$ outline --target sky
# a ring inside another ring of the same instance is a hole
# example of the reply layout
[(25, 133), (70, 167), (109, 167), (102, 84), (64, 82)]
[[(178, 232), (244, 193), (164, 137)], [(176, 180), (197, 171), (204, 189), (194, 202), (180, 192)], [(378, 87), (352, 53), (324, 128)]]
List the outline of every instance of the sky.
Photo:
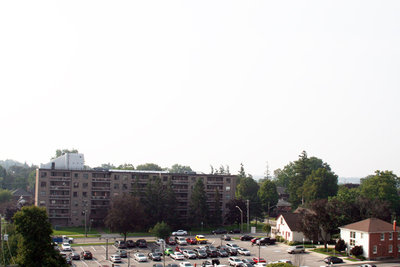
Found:
[(400, 1), (394, 1), (182, 1), (0, 1), (0, 160), (13, 159), (31, 164), (47, 163), (56, 149), (75, 148), (85, 155), (86, 164), (93, 167), (109, 162), (117, 165), (125, 163), (140, 164), (152, 161), (166, 168), (176, 163), (190, 166), (197, 171), (210, 172), (210, 166), (229, 165), (231, 173), (237, 173), (242, 162), (248, 174), (264, 175), (267, 164), (270, 172), (296, 160), (302, 151), (322, 159), (341, 177), (363, 177), (377, 170), (390, 170), (399, 175), (400, 127)]

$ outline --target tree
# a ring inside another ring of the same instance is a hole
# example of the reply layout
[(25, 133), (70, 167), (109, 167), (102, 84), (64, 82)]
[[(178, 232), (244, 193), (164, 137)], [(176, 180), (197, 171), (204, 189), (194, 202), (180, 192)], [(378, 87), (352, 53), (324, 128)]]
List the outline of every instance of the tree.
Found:
[(115, 169), (128, 170), (135, 170), (135, 168), (133, 164), (132, 164), (125, 163), (120, 165)]
[(213, 211), (211, 215), (211, 223), (215, 226), (220, 226), (222, 223), (222, 218), (221, 201), (221, 197), (218, 188), (215, 189), (214, 200), (214, 204)]
[(250, 217), (253, 218), (257, 218), (261, 217), (262, 213), (262, 209), (261, 204), (258, 193), (259, 189), (259, 185), (251, 176), (251, 175), (246, 176), (242, 165), (241, 171), (241, 175), (245, 175), (245, 176), (241, 178), (239, 183), (236, 187), (236, 198), (241, 199), (244, 201), (249, 200)]
[(175, 164), (171, 166), (172, 167), (167, 170), (171, 173), (186, 173), (193, 172), (193, 171), (190, 166), (184, 166), (179, 164)]
[(302, 195), (307, 202), (309, 202), (318, 199), (322, 199), (327, 198), (331, 196), (336, 196), (338, 189), (338, 177), (332, 172), (324, 168), (320, 168), (316, 170), (313, 170), (311, 173), (306, 179), (302, 187)]
[(263, 181), (258, 192), (259, 199), (260, 199), (263, 210), (264, 211), (269, 215), (270, 209), (275, 206), (278, 202), (279, 197), (275, 183), (272, 181), (267, 179)]
[(63, 155), (67, 153), (79, 153), (77, 149), (57, 149), (54, 157), (53, 157), (50, 159), (54, 159)]
[(374, 176), (367, 177), (361, 180), (360, 191), (360, 195), (367, 198), (374, 200), (378, 199), (380, 200), (387, 201), (391, 203), (391, 207), (393, 212), (399, 211), (400, 205), (400, 197), (397, 192), (398, 188), (398, 182), (399, 178), (394, 174), (390, 171), (381, 171), (377, 170)]
[(147, 163), (139, 165), (136, 168), (136, 170), (140, 170), (155, 171), (163, 171), (163, 168), (156, 164), (152, 163)]
[(240, 207), (240, 208), (243, 212), (243, 218), (246, 218), (247, 214), (246, 203), (241, 199), (232, 199), (226, 204), (227, 206), (228, 211), (225, 216), (225, 222), (228, 224), (233, 224), (235, 223), (240, 224), (241, 222), (241, 214), (239, 210), (236, 206)]
[(50, 267), (55, 266), (67, 266), (66, 261), (61, 256), (59, 252), (55, 251), (51, 243), (52, 228), (47, 215), (46, 209), (44, 208), (33, 206), (22, 207), (22, 209), (14, 215), (15, 230), (19, 237), (16, 262), (19, 266), (26, 267), (46, 266)]
[(335, 250), (340, 252), (345, 251), (347, 247), (344, 240), (342, 239), (340, 239), (336, 242), (335, 246)]
[(12, 195), (11, 191), (10, 191), (6, 189), (0, 189), (0, 203), (4, 203), (10, 201), (12, 197)]
[(263, 226), (263, 231), (269, 235), (271, 231), (271, 225), (269, 223), (265, 223)]
[(193, 189), (190, 200), (189, 209), (190, 217), (193, 218), (193, 222), (198, 225), (201, 221), (202, 220), (207, 224), (209, 220), (209, 215), (207, 203), (207, 198), (206, 196), (204, 184), (202, 179), (198, 179)]
[(161, 239), (166, 240), (171, 234), (171, 228), (163, 221), (160, 223), (159, 221), (150, 231), (151, 234)]
[(173, 187), (172, 181), (168, 179), (168, 181), (165, 188), (165, 199), (164, 204), (165, 204), (164, 208), (166, 212), (164, 215), (164, 219), (168, 225), (169, 225), (175, 228), (182, 223), (177, 220), (178, 216), (178, 212), (177, 210), (178, 204), (175, 193)]
[(149, 225), (154, 225), (154, 224), (163, 220), (164, 216), (169, 210), (165, 210), (165, 193), (160, 177), (157, 176), (153, 181), (151, 181), (147, 184), (146, 191), (145, 195), (142, 201), (144, 205), (144, 209), (146, 214), (147, 214), (147, 218)]
[(356, 256), (356, 257), (361, 255), (363, 254), (363, 250), (362, 246), (354, 246), (350, 251), (352, 255)]
[(242, 179), (247, 177), (245, 172), (243, 163), (240, 164), (240, 169), (238, 174), (237, 177), (237, 185), (240, 184), (241, 180)]
[(115, 197), (112, 199), (110, 208), (107, 215), (105, 219), (105, 223), (107, 227), (114, 231), (121, 233), (124, 237), (124, 241), (126, 241), (126, 237), (128, 233), (142, 228), (145, 224), (145, 215), (142, 207), (139, 200), (131, 195), (124, 194)]

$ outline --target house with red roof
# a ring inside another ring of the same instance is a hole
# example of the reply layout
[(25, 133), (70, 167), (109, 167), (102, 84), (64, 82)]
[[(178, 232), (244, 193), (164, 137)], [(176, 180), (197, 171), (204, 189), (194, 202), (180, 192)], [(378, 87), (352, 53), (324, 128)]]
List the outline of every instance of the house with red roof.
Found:
[(400, 255), (400, 227), (397, 227), (395, 222), (392, 224), (376, 218), (371, 218), (364, 220), (340, 227), (340, 236), (345, 242), (349, 250), (355, 246), (363, 246), (363, 256), (369, 259), (398, 258)]

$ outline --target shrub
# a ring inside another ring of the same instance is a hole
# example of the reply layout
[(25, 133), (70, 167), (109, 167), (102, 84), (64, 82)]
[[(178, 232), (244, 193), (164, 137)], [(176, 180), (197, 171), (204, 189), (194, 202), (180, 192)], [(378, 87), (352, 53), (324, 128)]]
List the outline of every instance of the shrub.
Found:
[(357, 257), (358, 256), (362, 255), (363, 254), (363, 250), (362, 246), (355, 246), (350, 250), (351, 254), (352, 254)]
[(346, 249), (346, 245), (343, 239), (339, 239), (335, 245), (335, 250), (341, 252), (345, 250)]
[(278, 235), (276, 235), (275, 238), (277, 242), (284, 242), (285, 241), (283, 237)]

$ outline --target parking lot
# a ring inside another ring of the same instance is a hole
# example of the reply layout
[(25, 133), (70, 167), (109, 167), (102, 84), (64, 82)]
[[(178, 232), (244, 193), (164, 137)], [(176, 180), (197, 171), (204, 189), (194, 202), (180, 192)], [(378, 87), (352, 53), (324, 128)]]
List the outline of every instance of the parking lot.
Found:
[[(235, 243), (240, 247), (246, 248), (251, 251), (251, 256), (244, 256), (238, 255), (239, 259), (248, 258), (254, 258), (259, 256), (266, 259), (267, 263), (269, 262), (286, 259), (292, 261), (292, 263), (298, 266), (306, 266), (315, 267), (325, 265), (323, 259), (327, 256), (320, 254), (307, 252), (303, 254), (288, 254), (286, 250), (288, 246), (280, 243), (275, 245), (257, 247), (259, 246), (252, 246), (250, 241), (242, 241), (238, 240), (226, 241), (222, 241), (221, 238), (213, 236), (207, 236), (208, 244), (212, 244), (216, 247), (222, 244), (224, 245), (230, 242)], [(112, 267), (112, 263), (106, 258), (106, 245), (95, 245), (93, 246), (77, 246), (73, 247), (73, 250), (79, 253), (85, 250), (91, 251), (94, 257), (92, 260), (77, 260), (73, 261), (73, 264), (78, 267), (83, 267), (108, 265)], [(149, 242), (148, 248), (138, 249), (139, 248), (127, 249), (128, 254), (128, 258), (122, 258), (122, 263), (117, 263), (114, 265), (124, 266), (128, 266), (128, 261), (130, 266), (145, 267), (150, 267), (157, 263), (163, 264), (163, 261), (157, 262), (150, 260), (146, 262), (137, 262), (134, 258), (134, 253), (141, 252), (146, 255), (152, 251), (152, 249), (159, 248), (155, 243)], [(108, 257), (115, 253), (116, 249), (113, 245), (113, 239), (108, 246)], [(168, 256), (165, 256), (165, 265), (172, 263), (178, 264), (182, 261), (172, 259)], [(200, 266), (205, 259), (188, 260), (182, 260), (191, 262), (193, 266)], [(228, 257), (220, 258), (219, 256), (220, 264), (229, 265), (228, 261)], [(200, 245), (190, 245), (188, 246), (183, 246), (182, 249), (194, 249)], [(146, 238), (148, 241), (153, 241), (153, 239)], [(175, 249), (175, 245), (171, 247)]]

